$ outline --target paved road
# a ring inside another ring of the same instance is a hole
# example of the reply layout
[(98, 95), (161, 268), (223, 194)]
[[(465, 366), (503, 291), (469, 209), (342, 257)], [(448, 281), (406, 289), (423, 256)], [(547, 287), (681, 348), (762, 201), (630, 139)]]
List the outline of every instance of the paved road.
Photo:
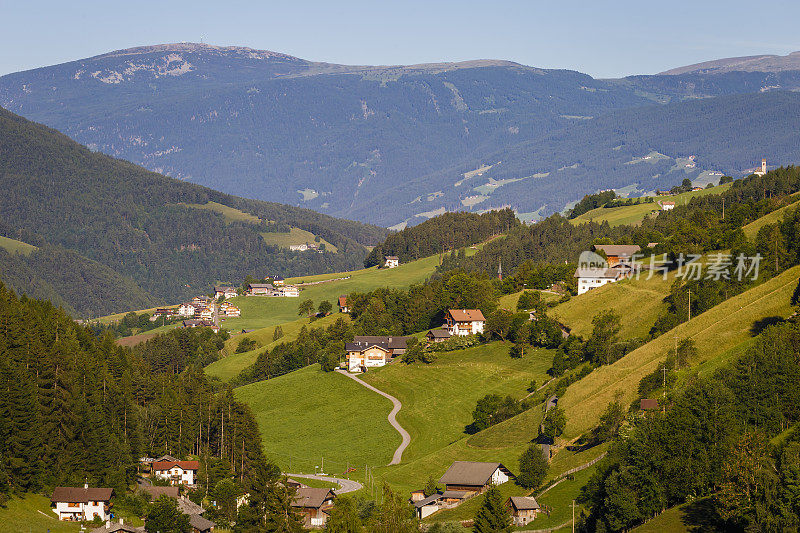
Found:
[(340, 369), (336, 371), (350, 378), (367, 388), (389, 399), (393, 404), (393, 408), (388, 417), (389, 422), (400, 434), (402, 438), (402, 442), (395, 451), (392, 460), (389, 465), (399, 464), (402, 459), (402, 455), (404, 451), (410, 443), (411, 439), (410, 434), (396, 421), (396, 415), (402, 407), (401, 402), (396, 398), (370, 385), (359, 378)]
[(338, 484), (340, 488), (333, 491), (338, 495), (356, 491), (362, 489), (363, 485), (357, 481), (321, 475), (305, 474), (299, 474), (285, 473), (286, 476), (292, 478), (302, 478), (326, 481)]

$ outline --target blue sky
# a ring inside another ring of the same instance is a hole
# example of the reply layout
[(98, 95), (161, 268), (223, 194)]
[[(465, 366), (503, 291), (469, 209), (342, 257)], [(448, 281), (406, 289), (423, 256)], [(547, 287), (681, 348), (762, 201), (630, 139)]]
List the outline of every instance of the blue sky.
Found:
[(121, 48), (158, 43), (187, 41), (246, 46), (277, 51), (312, 60), (352, 64), (398, 64), (490, 58), (508, 59), (532, 66), (575, 69), (599, 77), (658, 72), (669, 68), (722, 57), (762, 54), (783, 54), (800, 49), (796, 25), (800, 17), (800, 1), (705, 0), (661, 2), (617, 0), (591, 2), (431, 0), (381, 1), (226, 1), (140, 0), (135, 2), (0, 0), (0, 74), (78, 59)]

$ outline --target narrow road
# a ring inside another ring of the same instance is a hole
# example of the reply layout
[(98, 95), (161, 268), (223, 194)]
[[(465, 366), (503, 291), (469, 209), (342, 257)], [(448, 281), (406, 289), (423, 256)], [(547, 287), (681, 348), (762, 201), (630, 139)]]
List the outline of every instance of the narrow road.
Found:
[(388, 417), (389, 422), (400, 434), (402, 438), (402, 442), (395, 451), (392, 460), (389, 465), (399, 464), (402, 459), (402, 455), (404, 451), (410, 443), (411, 439), (410, 434), (396, 421), (396, 415), (402, 407), (401, 402), (396, 398), (370, 385), (354, 375), (350, 374), (344, 370), (338, 369), (337, 372), (355, 381), (368, 389), (373, 391), (390, 400), (393, 404), (393, 408)]
[(362, 489), (363, 485), (357, 481), (321, 475), (305, 474), (297, 474), (285, 473), (286, 476), (292, 478), (301, 478), (312, 479), (330, 482), (338, 484), (340, 488), (333, 491), (338, 495), (356, 491)]

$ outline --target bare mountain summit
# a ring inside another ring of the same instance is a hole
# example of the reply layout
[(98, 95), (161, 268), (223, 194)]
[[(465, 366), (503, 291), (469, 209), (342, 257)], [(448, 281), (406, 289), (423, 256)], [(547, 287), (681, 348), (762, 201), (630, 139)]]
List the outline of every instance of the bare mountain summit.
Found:
[(732, 72), (776, 72), (800, 70), (800, 50), (784, 56), (776, 55), (763, 55), (728, 58), (704, 62), (672, 69), (661, 73), (663, 75), (700, 74), (718, 74)]

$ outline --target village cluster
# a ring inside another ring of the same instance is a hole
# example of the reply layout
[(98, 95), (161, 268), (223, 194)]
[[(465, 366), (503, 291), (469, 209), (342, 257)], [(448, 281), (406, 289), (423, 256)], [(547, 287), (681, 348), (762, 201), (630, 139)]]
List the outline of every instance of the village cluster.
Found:
[[(454, 461), (438, 481), (445, 488), (427, 496), (423, 490), (412, 491), (410, 500), (420, 520), (439, 510), (455, 507), (495, 486), (508, 482), (515, 476), (502, 464), (497, 462), (480, 462)], [(136, 489), (153, 500), (166, 496), (175, 500), (180, 511), (188, 516), (193, 533), (211, 533), (217, 524), (203, 516), (206, 510), (183, 495), (181, 490), (195, 488), (200, 465), (198, 461), (183, 461), (167, 455), (158, 458), (141, 458), (144, 482)], [(122, 519), (112, 523), (112, 501), (113, 489), (89, 487), (87, 483), (82, 487), (55, 487), (51, 499), (52, 510), (62, 521), (87, 521), (100, 520), (105, 523), (90, 533), (143, 533), (146, 528), (123, 523)], [(320, 528), (325, 525), (336, 497), (335, 491), (329, 488), (313, 488), (288, 477), (283, 483), (296, 490), (292, 506), (301, 516), (306, 528)], [(528, 525), (543, 510), (533, 497), (509, 497), (506, 503), (510, 509), (515, 525), (521, 526)], [(167, 481), (169, 485), (154, 486), (148, 481), (154, 479)], [(247, 503), (248, 495), (244, 494), (237, 499), (237, 506)]]

